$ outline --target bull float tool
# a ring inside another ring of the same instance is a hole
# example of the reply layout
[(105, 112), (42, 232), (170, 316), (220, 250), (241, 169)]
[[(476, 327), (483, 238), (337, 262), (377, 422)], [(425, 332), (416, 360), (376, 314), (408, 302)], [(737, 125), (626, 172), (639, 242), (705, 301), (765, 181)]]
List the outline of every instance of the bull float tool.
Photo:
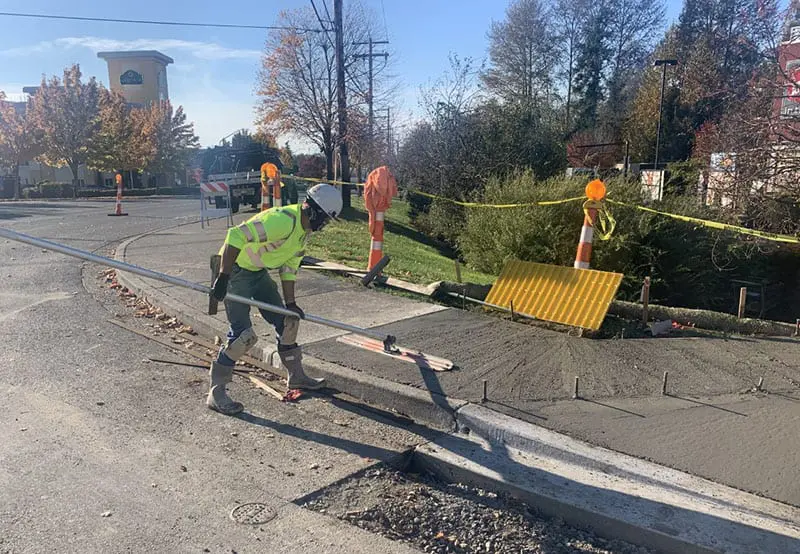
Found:
[[(363, 337), (353, 337), (341, 342), (406, 361), (416, 363), (421, 367), (437, 371), (444, 371), (454, 368), (451, 361), (406, 349), (396, 345), (396, 336), (381, 334), (364, 328), (306, 313), (302, 320), (349, 332)], [(0, 227), (0, 237), (19, 242), (113, 268), (158, 281), (203, 293), (211, 297), (211, 287), (141, 267), (47, 240), (35, 237)], [(289, 317), (299, 317), (297, 313), (280, 306), (270, 304), (233, 294), (227, 294), (226, 299)]]

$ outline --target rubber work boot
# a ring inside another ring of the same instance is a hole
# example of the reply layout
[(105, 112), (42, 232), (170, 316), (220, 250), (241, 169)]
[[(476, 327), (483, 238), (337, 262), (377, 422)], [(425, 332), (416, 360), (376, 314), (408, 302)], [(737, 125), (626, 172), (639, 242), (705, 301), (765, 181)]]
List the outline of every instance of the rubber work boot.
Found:
[(227, 366), (213, 361), (209, 372), (211, 383), (206, 403), (209, 408), (226, 415), (233, 415), (243, 411), (243, 404), (232, 400), (227, 394), (226, 389), (226, 384), (232, 382), (234, 366)]
[(315, 390), (325, 387), (325, 380), (320, 378), (313, 378), (306, 375), (303, 369), (302, 362), (302, 351), (299, 346), (289, 350), (279, 351), (279, 355), (282, 362), (287, 371), (287, 385), (290, 390), (295, 389)]

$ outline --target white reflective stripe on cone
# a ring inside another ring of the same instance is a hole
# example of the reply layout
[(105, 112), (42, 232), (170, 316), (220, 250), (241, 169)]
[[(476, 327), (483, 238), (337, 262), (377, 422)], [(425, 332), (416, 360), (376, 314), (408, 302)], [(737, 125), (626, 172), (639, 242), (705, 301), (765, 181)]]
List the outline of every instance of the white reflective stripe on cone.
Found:
[(375, 217), (376, 221), (384, 221), (385, 217), (385, 213), (383, 212), (376, 212)]
[(574, 264), (574, 268), (579, 269), (589, 269), (590, 265), (589, 262), (579, 261), (576, 260)]
[(593, 240), (593, 227), (584, 225), (581, 232), (580, 241), (582, 243), (591, 243)]
[(371, 245), (371, 249), (374, 250), (382, 250), (383, 241), (377, 241), (373, 240)]

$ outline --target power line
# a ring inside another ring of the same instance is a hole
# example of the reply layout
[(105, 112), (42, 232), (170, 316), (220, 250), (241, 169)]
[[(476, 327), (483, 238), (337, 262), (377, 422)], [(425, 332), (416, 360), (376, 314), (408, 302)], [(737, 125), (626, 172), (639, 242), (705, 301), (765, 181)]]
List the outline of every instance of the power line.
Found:
[(139, 20), (108, 18), (102, 18), (71, 16), (48, 14), (38, 14), (7, 12), (0, 12), (0, 16), (30, 18), (58, 20), (68, 20), (98, 22), (111, 23), (121, 23), (154, 25), (196, 27), (230, 28), (237, 29), (280, 30), (285, 30), (309, 32), (321, 32), (317, 29), (282, 26), (267, 26), (236, 24), (204, 23), (183, 22), (152, 20)]
[[(333, 39), (331, 38), (329, 32), (331, 30), (326, 28), (317, 8), (314, 0), (310, 0), (313, 10), (320, 25), (330, 45), (336, 50), (336, 46)], [(349, 66), (345, 65), (345, 72), (347, 76), (358, 90), (359, 93), (364, 94), (363, 90), (359, 86), (357, 81), (350, 72)], [(322, 0), (325, 11), (328, 18), (327, 23), (332, 24), (333, 22), (330, 18), (330, 13), (327, 6), (326, 0)]]
[[(311, 4), (314, 12), (323, 32), (328, 33), (330, 29), (327, 29), (319, 13), (315, 4), (314, 0), (311, 0)], [(328, 24), (332, 24), (329, 15), (327, 20)], [(327, 5), (326, 10), (327, 12)]]
[(325, 10), (328, 21), (332, 21), (330, 13), (327, 6), (327, 0), (322, 0), (323, 6)]

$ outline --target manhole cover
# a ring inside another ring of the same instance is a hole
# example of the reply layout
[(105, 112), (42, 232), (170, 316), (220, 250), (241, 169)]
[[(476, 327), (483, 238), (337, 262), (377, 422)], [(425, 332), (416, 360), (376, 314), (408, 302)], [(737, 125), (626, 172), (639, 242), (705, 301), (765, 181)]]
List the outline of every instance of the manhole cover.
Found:
[(230, 514), (231, 519), (237, 523), (255, 525), (266, 523), (275, 518), (277, 514), (274, 509), (262, 503), (248, 503), (237, 506), (233, 509)]

